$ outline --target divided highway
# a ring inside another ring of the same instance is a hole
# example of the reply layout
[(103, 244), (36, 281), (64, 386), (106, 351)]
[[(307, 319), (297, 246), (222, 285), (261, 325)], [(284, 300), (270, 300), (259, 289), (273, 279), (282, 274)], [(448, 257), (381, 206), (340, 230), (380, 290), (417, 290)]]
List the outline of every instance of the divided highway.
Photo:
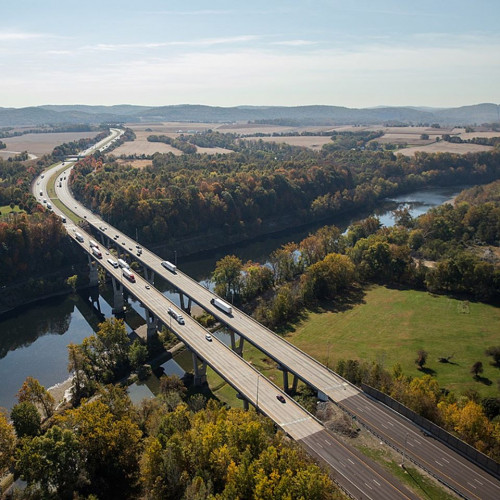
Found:
[[(464, 497), (472, 499), (500, 499), (500, 483), (484, 471), (425, 433), (411, 422), (380, 403), (373, 400), (357, 388), (318, 362), (234, 307), (231, 317), (213, 306), (210, 301), (215, 295), (179, 270), (174, 274), (161, 266), (162, 259), (145, 248), (140, 256), (131, 254), (129, 248), (135, 249), (137, 242), (103, 221), (76, 201), (71, 195), (66, 181), (56, 186), (57, 196), (68, 208), (89, 222), (95, 229), (108, 237), (119, 235), (118, 241), (123, 251), (132, 255), (134, 259), (153, 270), (237, 333), (256, 346), (283, 367), (318, 390), (352, 415), (357, 416), (358, 421), (401, 452), (404, 450), (408, 459), (416, 462)], [(321, 453), (321, 446), (314, 446), (316, 454)], [(100, 228), (104, 226), (108, 228), (104, 233)], [(114, 133), (120, 132), (115, 128)]]

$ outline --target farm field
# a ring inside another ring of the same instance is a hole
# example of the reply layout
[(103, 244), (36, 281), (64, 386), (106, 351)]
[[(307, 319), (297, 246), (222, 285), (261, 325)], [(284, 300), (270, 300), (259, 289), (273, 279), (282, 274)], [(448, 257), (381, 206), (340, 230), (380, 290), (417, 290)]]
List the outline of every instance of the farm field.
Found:
[[(10, 151), (21, 152), (26, 151), (39, 157), (52, 151), (56, 146), (84, 138), (93, 138), (100, 132), (94, 131), (92, 132), (74, 132), (52, 133), (28, 134), (10, 138), (5, 138), (1, 140), (7, 145), (6, 150)], [(12, 153), (7, 155), (12, 157)]]
[(134, 130), (137, 138), (133, 141), (126, 142), (117, 148), (113, 150), (111, 154), (115, 156), (126, 155), (139, 155), (143, 154), (148, 155), (152, 155), (157, 152), (162, 153), (172, 153), (175, 155), (182, 155), (181, 151), (167, 144), (156, 142), (148, 142), (147, 137), (151, 135), (158, 135), (162, 134), (174, 137), (179, 134), (170, 133), (168, 134), (161, 130), (147, 131)]
[(459, 144), (451, 143), (443, 141), (435, 142), (427, 145), (411, 147), (398, 150), (397, 153), (407, 156), (413, 156), (418, 151), (432, 153), (437, 153), (437, 152), (462, 154), (479, 152), (492, 150), (493, 146), (486, 146), (474, 144), (466, 144), (468, 143)]
[(332, 142), (329, 136), (286, 136), (284, 137), (247, 137), (246, 140), (250, 140), (257, 141), (261, 139), (265, 142), (285, 143), (290, 145), (295, 146), (307, 147), (314, 150), (320, 150), (324, 144), (327, 144)]
[[(363, 302), (341, 312), (334, 312), (326, 309), (320, 312), (308, 312), (306, 318), (297, 323), (293, 332), (286, 336), (288, 340), (323, 363), (333, 368), (339, 359), (355, 359), (380, 362), (389, 372), (396, 363), (400, 363), (406, 375), (418, 376), (423, 374), (416, 369), (415, 361), (419, 348), (428, 352), (427, 368), (435, 375), (440, 385), (458, 393), (471, 389), (478, 391), (483, 396), (498, 396), (497, 381), (500, 377), (500, 370), (490, 365), (491, 358), (483, 354), (487, 347), (500, 344), (500, 308), (480, 303), (469, 303), (443, 296), (436, 296), (425, 292), (410, 290), (397, 290), (379, 286), (373, 286), (365, 291)], [(484, 371), (482, 381), (475, 381), (469, 370), (477, 360), (483, 363)], [(439, 363), (438, 357), (453, 356), (450, 363)]]

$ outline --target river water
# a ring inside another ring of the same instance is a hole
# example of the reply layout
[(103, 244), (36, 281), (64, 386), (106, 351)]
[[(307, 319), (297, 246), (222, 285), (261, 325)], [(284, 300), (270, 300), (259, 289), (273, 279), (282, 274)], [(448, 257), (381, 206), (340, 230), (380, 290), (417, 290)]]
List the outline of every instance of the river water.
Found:
[[(78, 343), (97, 330), (97, 325), (112, 314), (109, 297), (105, 294), (99, 298), (99, 310), (83, 295), (74, 295), (46, 300), (0, 317), (0, 406), (9, 409), (16, 403), (16, 394), (27, 376), (34, 376), (47, 388), (67, 379), (67, 344)], [(178, 265), (185, 272), (206, 285), (217, 260), (231, 252), (245, 261), (250, 260), (265, 262), (271, 252), (285, 243), (292, 241), (298, 242), (322, 225), (333, 224), (346, 228), (352, 221), (344, 217), (344, 220), (333, 219), (301, 228), (263, 237), (253, 241), (185, 258), (178, 256)], [(422, 215), (431, 208), (449, 200), (467, 186), (450, 188), (437, 188), (419, 191), (396, 197), (374, 212), (387, 227), (393, 224), (391, 213), (397, 207), (408, 206), (414, 216)], [(189, 366), (191, 356), (181, 355), (163, 365), (165, 372), (182, 375)], [(126, 318), (128, 332), (142, 323), (143, 311), (137, 302), (130, 301), (131, 309)], [(178, 304), (178, 296), (172, 293), (161, 279), (154, 283), (169, 298)], [(136, 385), (132, 390), (132, 397), (137, 400), (150, 394), (148, 389)], [(216, 335), (227, 343), (228, 336), (222, 332)]]

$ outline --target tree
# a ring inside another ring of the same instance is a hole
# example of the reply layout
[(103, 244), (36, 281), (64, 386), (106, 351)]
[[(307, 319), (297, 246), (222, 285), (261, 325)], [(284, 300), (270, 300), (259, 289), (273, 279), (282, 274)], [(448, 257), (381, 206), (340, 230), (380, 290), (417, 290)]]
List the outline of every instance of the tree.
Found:
[(470, 371), (473, 376), (477, 379), (482, 372), (483, 374), (483, 365), (481, 361), (476, 361), (472, 366)]
[(16, 443), (16, 438), (13, 426), (8, 421), (5, 413), (0, 408), (0, 476), (11, 466), (13, 462)]
[(38, 380), (30, 376), (28, 376), (22, 386), (17, 395), (19, 403), (28, 401), (40, 406), (43, 410), (46, 417), (52, 416), (54, 410), (55, 402), (53, 396), (40, 384)]
[(77, 292), (76, 291), (77, 284), (78, 280), (78, 275), (74, 275), (69, 277), (68, 277), (66, 281), (68, 285), (72, 288), (73, 293)]
[(241, 273), (243, 266), (242, 261), (234, 255), (228, 255), (216, 262), (216, 267), (212, 275), (212, 278), (215, 283), (215, 292), (227, 299), (232, 298), (232, 295), (239, 293), (241, 281)]
[(130, 364), (133, 370), (137, 371), (146, 361), (148, 356), (148, 352), (147, 347), (137, 340), (135, 340), (130, 347), (129, 352), (129, 358)]
[(41, 418), (39, 413), (34, 404), (28, 401), (24, 401), (13, 406), (11, 413), (11, 418), (18, 437), (19, 438), (26, 436), (36, 436), (40, 434), (41, 428)]
[(141, 432), (128, 414), (120, 417), (115, 416), (104, 402), (97, 400), (69, 411), (58, 420), (62, 428), (73, 429), (78, 441), (89, 483), (88, 490), (101, 498), (127, 498), (131, 496), (137, 485), (139, 469), (138, 468)]
[(493, 365), (499, 367), (500, 367), (500, 346), (490, 346), (485, 350), (485, 354), (488, 356), (492, 356), (493, 358)]
[(28, 440), (24, 440), (17, 456), (16, 468), (27, 483), (30, 491), (38, 491), (42, 498), (53, 497), (55, 492), (58, 498), (71, 499), (78, 483), (83, 481), (81, 475), (83, 467), (80, 447), (77, 437), (69, 430), (63, 430), (57, 425), (48, 430), (45, 435)]
[(426, 364), (428, 353), (424, 350), (420, 349), (417, 353), (417, 357), (415, 361), (417, 365), (419, 370), (422, 370), (425, 364)]

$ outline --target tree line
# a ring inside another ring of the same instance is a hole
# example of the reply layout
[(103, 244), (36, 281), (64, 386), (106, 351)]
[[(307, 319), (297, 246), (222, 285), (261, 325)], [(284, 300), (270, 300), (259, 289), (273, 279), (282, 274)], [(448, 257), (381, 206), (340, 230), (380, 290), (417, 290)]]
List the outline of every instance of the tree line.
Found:
[(439, 184), (480, 183), (494, 180), (498, 175), (500, 151), (460, 156), (446, 153), (432, 155), (421, 153), (412, 158), (385, 152), (359, 151), (313, 151), (281, 144), (239, 140), (238, 150), (231, 154), (210, 156), (195, 154), (176, 156), (172, 154), (154, 154), (151, 166), (140, 170), (133, 167), (112, 162), (90, 172), (83, 164), (76, 165), (71, 177), (72, 188), (78, 198), (122, 230), (133, 235), (137, 227), (140, 232), (140, 239), (146, 243), (157, 243), (202, 233), (217, 231), (223, 235), (253, 236), (268, 229), (271, 223), (293, 225), (362, 208), (368, 208), (387, 196), (425, 186)]

